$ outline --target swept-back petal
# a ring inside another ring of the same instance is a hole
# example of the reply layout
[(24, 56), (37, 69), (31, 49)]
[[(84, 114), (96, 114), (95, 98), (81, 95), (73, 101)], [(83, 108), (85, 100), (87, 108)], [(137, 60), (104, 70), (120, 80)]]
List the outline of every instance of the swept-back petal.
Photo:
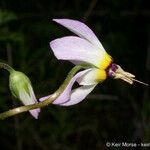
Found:
[(53, 103), (54, 104), (58, 104), (67, 102), (69, 100), (72, 87), (75, 82), (78, 78), (82, 76), (89, 71), (91, 70), (89, 69), (82, 71), (76, 74), (71, 80), (64, 91), (63, 92)]
[[(38, 102), (35, 96), (32, 86), (29, 84), (28, 86), (31, 99), (32, 99), (32, 103), (38, 103)], [(40, 111), (39, 107), (37, 110), (40, 112)]]
[[(60, 96), (52, 103), (55, 104), (59, 104), (67, 102), (70, 98), (71, 90), (73, 85), (77, 79), (85, 74), (91, 70), (92, 69), (88, 69), (86, 70), (78, 72), (73, 78), (72, 78), (67, 86)], [(48, 95), (50, 96), (43, 97), (39, 99), (39, 101), (43, 101), (52, 95)]]
[(82, 86), (73, 90), (70, 97), (69, 101), (65, 103), (59, 105), (64, 106), (69, 106), (74, 105), (80, 102), (85, 99), (88, 94), (94, 89), (97, 84), (93, 84), (95, 85)]
[(77, 81), (79, 84), (80, 85), (91, 85), (94, 84), (92, 85), (99, 83), (99, 82), (103, 82), (106, 78), (107, 77), (106, 72), (105, 70), (101, 70), (96, 68), (93, 68), (84, 75), (78, 78)]
[[(24, 105), (28, 105), (37, 103), (37, 101), (34, 94), (32, 87), (29, 85), (28, 89), (29, 87), (30, 96), (24, 89), (20, 89), (19, 94), (20, 99)], [(37, 109), (31, 110), (29, 111), (34, 118), (37, 119), (38, 119), (38, 115), (40, 111), (40, 110), (38, 107)]]
[(98, 51), (100, 50), (98, 49), (90, 43), (84, 39), (80, 38), (81, 37), (72, 36), (68, 36), (66, 37), (60, 38), (52, 41), (51, 43), (50, 41), (50, 46), (52, 49), (54, 53), (58, 60), (59, 59), (66, 60), (75, 61), (77, 63), (85, 62), (90, 63), (98, 67), (99, 67), (99, 63), (105, 59), (106, 52), (102, 51)]
[(94, 33), (88, 26), (81, 22), (76, 20), (68, 19), (53, 19), (53, 21), (58, 22), (56, 23), (60, 24), (68, 29), (82, 38), (86, 39), (87, 40), (91, 43), (96, 46), (100, 49), (105, 51), (102, 45)]

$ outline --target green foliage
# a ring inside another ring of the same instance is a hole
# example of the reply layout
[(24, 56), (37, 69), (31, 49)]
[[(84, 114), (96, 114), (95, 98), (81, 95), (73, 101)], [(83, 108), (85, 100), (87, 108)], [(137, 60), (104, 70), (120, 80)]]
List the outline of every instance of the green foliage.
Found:
[(11, 12), (5, 11), (0, 10), (0, 26), (5, 25), (9, 24), (8, 23), (17, 19), (17, 15), (16, 17), (15, 13)]

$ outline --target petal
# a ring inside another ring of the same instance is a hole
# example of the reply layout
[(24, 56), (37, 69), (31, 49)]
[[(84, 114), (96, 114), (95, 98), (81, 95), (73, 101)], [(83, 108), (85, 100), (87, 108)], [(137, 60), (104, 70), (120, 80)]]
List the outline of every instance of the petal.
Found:
[[(35, 95), (30, 96), (24, 89), (20, 89), (19, 94), (20, 99), (24, 105), (28, 105), (37, 103), (36, 97), (35, 99), (32, 97), (35, 97)], [(37, 109), (31, 110), (29, 110), (29, 111), (34, 118), (37, 119), (38, 119), (38, 115), (40, 111), (40, 110), (38, 107)], [(29, 88), (30, 90), (28, 90), (32, 93), (32, 91), (30, 91), (32, 87), (29, 86)]]
[(41, 102), (49, 98), (51, 95), (47, 95), (49, 96), (45, 96), (39, 99), (40, 103)]
[(92, 44), (96, 46), (100, 49), (105, 51), (102, 45), (94, 33), (88, 26), (81, 22), (76, 20), (66, 19), (53, 19), (53, 21), (58, 22), (56, 23), (60, 24), (68, 29), (82, 38), (86, 39), (87, 40), (92, 43)]
[(38, 119), (38, 117), (40, 110), (38, 107), (37, 109), (29, 110), (30, 114), (36, 119)]
[[(72, 78), (67, 86), (60, 96), (52, 103), (55, 104), (59, 104), (67, 102), (70, 98), (70, 95), (72, 87), (76, 80), (80, 77), (92, 69), (88, 69), (86, 70), (78, 72), (73, 78)], [(42, 101), (46, 99), (52, 95), (50, 95), (39, 99), (39, 101)]]
[[(30, 94), (33, 104), (38, 103), (38, 102), (35, 96), (32, 86), (29, 84), (29, 88), (28, 86)], [(36, 111), (40, 112), (40, 108), (37, 108)], [(31, 109), (31, 111), (32, 111), (32, 110)]]
[[(38, 102), (35, 96), (32, 86), (29, 84), (28, 86), (31, 99), (32, 99), (32, 103), (35, 104), (33, 103), (38, 103)], [(39, 111), (40, 113), (40, 108)]]
[(54, 53), (57, 58), (58, 59), (74, 61), (78, 63), (85, 62), (90, 63), (98, 67), (100, 62), (105, 58), (106, 52), (102, 51), (100, 51), (90, 43), (84, 39), (78, 38), (80, 37), (72, 36), (68, 36), (66, 37), (60, 38), (52, 41), (51, 43), (50, 41), (50, 46), (52, 49)]
[(101, 70), (96, 68), (92, 68), (92, 69), (82, 76), (77, 79), (77, 81), (79, 84), (80, 85), (92, 85), (96, 84), (105, 80), (107, 76), (106, 73), (106, 71), (105, 70)]
[(59, 105), (64, 106), (69, 106), (74, 105), (80, 102), (85, 99), (88, 94), (94, 89), (97, 84), (93, 84), (95, 85), (84, 86), (74, 89), (71, 94), (70, 100), (67, 102)]

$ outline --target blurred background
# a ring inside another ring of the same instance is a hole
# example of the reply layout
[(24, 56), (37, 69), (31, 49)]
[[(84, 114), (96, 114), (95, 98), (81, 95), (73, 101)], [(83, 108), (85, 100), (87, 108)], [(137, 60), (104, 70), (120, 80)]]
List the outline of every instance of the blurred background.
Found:
[[(52, 22), (52, 18), (67, 18), (76, 19), (85, 22), (96, 34), (109, 54), (114, 58), (115, 63), (119, 64), (126, 70), (136, 75), (137, 79), (150, 83), (150, 47), (149, 43), (150, 39), (150, 12), (147, 0), (134, 0), (130, 1), (124, 0), (49, 0), (14, 0), (0, 0), (0, 60), (9, 64), (18, 70), (23, 72), (31, 79), (37, 98), (48, 95), (56, 90), (63, 81), (69, 71), (74, 66), (70, 63), (65, 61), (58, 61), (54, 56), (49, 46), (49, 42), (54, 39), (64, 36), (73, 34), (66, 29)], [(95, 89), (83, 102), (71, 107), (62, 107), (50, 105), (42, 109), (38, 120), (33, 119), (31, 115), (27, 112), (7, 119), (0, 122), (0, 145), (2, 150), (28, 150), (32, 149), (43, 150), (106, 150), (106, 142), (134, 142), (138, 143), (142, 142), (149, 143), (150, 139), (150, 101), (149, 88), (135, 83), (133, 87), (122, 81), (109, 79), (98, 85)], [(12, 108), (23, 105), (11, 95), (8, 85), (8, 81), (9, 75), (7, 71), (0, 69), (0, 113)], [(112, 147), (111, 149), (117, 149)]]

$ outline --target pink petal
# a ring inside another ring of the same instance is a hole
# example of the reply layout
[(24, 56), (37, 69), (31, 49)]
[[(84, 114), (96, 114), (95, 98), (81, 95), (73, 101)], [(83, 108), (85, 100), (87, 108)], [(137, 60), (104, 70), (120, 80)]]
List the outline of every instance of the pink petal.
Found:
[[(29, 90), (32, 101), (31, 104), (38, 103), (38, 102), (35, 96), (33, 89), (31, 85), (29, 85)], [(36, 108), (38, 109), (34, 109), (29, 111), (32, 115), (34, 118), (38, 119), (38, 116), (40, 112), (40, 108)]]
[[(77, 79), (85, 74), (91, 70), (92, 69), (86, 69), (88, 70), (81, 71), (76, 74), (71, 80), (64, 91), (63, 92), (53, 103), (54, 104), (61, 104), (66, 102), (70, 99), (70, 95), (71, 91), (73, 85)], [(50, 95), (39, 99), (39, 101), (42, 101), (46, 99), (50, 96), (52, 95)]]
[(38, 119), (38, 114), (39, 116), (40, 109), (32, 109), (34, 110), (29, 110), (30, 114), (36, 119)]
[[(33, 91), (33, 89), (31, 85), (29, 84), (28, 86), (30, 94), (25, 91), (25, 89), (20, 89), (19, 94), (20, 99), (24, 105), (28, 105), (38, 103), (38, 102)], [(37, 119), (38, 119), (38, 117), (40, 110), (38, 107), (37, 109), (31, 110), (29, 110), (29, 111), (34, 118)]]
[(49, 95), (44, 97), (43, 97), (39, 99), (39, 101), (43, 101), (49, 98), (51, 95)]
[(84, 39), (78, 38), (80, 37), (72, 36), (69, 36), (61, 38), (51, 41), (53, 42), (50, 42), (50, 46), (52, 49), (54, 53), (58, 60), (59, 59), (66, 60), (70, 60), (71, 62), (75, 61), (77, 63), (85, 62), (90, 63), (98, 67), (99, 67), (99, 62), (104, 59), (104, 54), (107, 52), (101, 51), (100, 51), (90, 43)]
[(73, 90), (70, 97), (69, 101), (68, 101), (65, 103), (59, 105), (63, 106), (69, 106), (74, 105), (80, 102), (85, 99), (88, 94), (94, 89), (97, 84), (93, 85), (85, 86), (82, 86)]
[(86, 39), (87, 40), (92, 43), (92, 44), (105, 51), (102, 45), (94, 33), (88, 26), (81, 22), (76, 20), (66, 19), (53, 19), (53, 21), (58, 22), (56, 23), (60, 24), (68, 29), (82, 38)]
[(98, 83), (97, 76), (98, 78), (98, 74), (100, 70), (96, 68), (91, 68), (91, 70), (84, 75), (78, 78), (77, 81), (79, 84), (80, 85), (85, 85), (85, 86), (97, 84)]

